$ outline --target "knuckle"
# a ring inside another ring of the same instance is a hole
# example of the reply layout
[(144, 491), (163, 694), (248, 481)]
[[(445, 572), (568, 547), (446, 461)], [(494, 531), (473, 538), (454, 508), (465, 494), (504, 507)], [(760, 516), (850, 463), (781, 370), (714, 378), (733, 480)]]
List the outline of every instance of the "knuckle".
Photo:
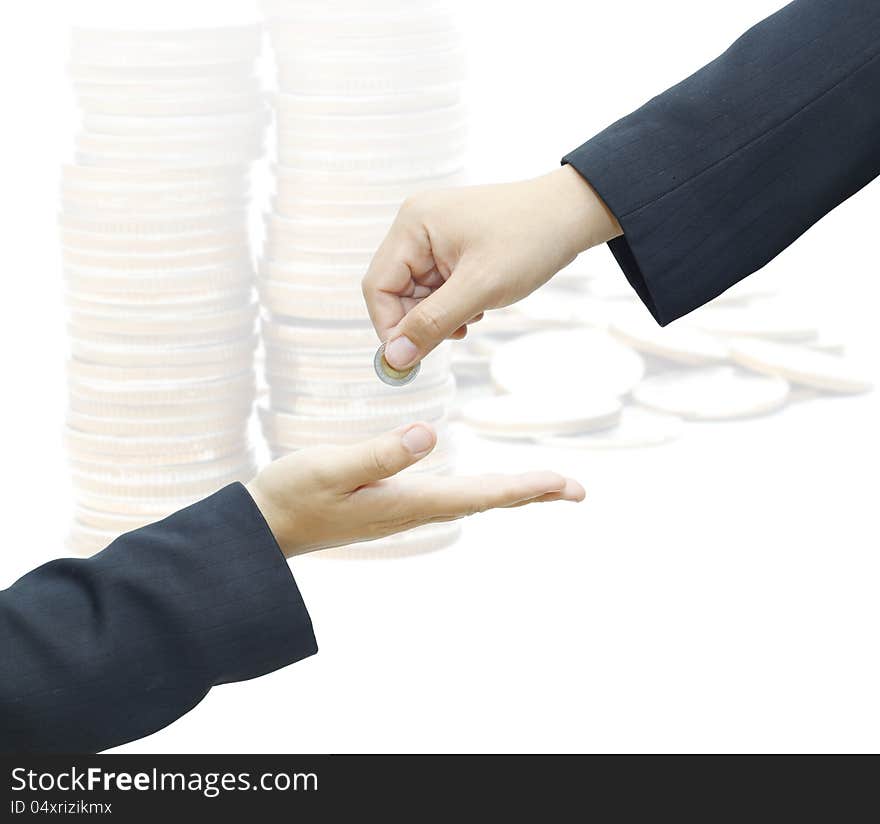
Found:
[(380, 476), (387, 476), (394, 473), (394, 464), (392, 459), (387, 453), (377, 446), (372, 446), (369, 451), (367, 460), (369, 469), (373, 471)]
[(459, 504), (455, 517), (460, 518), (467, 518), (485, 511), (487, 507), (484, 504), (483, 500), (473, 497), (463, 503)]
[(445, 319), (442, 311), (432, 306), (429, 304), (421, 304), (413, 311), (415, 316), (414, 319), (416, 326), (432, 338), (442, 337), (444, 335), (446, 326)]
[(398, 212), (398, 219), (407, 224), (415, 223), (424, 224), (441, 209), (442, 201), (437, 197), (438, 193), (430, 189), (413, 193), (403, 201)]
[(423, 213), (424, 197), (420, 194), (413, 194), (404, 199), (399, 210), (400, 217), (409, 219), (417, 218)]
[(483, 513), (491, 510), (503, 505), (506, 499), (503, 489), (490, 489), (473, 501), (474, 507), (474, 514)]
[(374, 291), (377, 285), (377, 281), (379, 276), (378, 259), (379, 254), (378, 250), (371, 260), (369, 265), (362, 279), (361, 283), (362, 289), (365, 295), (369, 291)]

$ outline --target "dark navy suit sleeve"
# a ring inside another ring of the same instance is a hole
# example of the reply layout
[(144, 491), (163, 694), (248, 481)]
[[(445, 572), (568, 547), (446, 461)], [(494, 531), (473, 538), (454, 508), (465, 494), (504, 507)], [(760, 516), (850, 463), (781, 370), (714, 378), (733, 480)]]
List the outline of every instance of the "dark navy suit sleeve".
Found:
[(613, 125), (564, 158), (592, 185), (621, 223), (624, 233), (609, 246), (631, 284), (660, 324), (666, 324), (719, 295), (742, 278), (764, 266), (818, 220), (880, 174), (880, 0), (796, 0), (743, 35), (718, 59)]
[(122, 536), (93, 558), (56, 560), (30, 572), (0, 595), (0, 752), (95, 752), (145, 736), (169, 724), (195, 706), (213, 686), (257, 677), (317, 652), (311, 622), (289, 568), (267, 524), (244, 486), (236, 483), (162, 521)]

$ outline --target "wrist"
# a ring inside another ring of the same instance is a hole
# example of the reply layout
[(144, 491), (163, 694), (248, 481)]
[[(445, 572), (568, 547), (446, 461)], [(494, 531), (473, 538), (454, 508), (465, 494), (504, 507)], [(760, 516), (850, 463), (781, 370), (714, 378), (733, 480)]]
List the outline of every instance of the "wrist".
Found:
[(582, 177), (574, 167), (567, 164), (545, 176), (553, 188), (558, 218), (571, 245), (569, 250), (573, 257), (588, 249), (624, 234), (615, 216), (586, 179)]
[(260, 487), (259, 480), (256, 478), (244, 486), (264, 519), (285, 557), (289, 558), (298, 553), (293, 540), (289, 514), (276, 506), (272, 501), (270, 496), (265, 495)]

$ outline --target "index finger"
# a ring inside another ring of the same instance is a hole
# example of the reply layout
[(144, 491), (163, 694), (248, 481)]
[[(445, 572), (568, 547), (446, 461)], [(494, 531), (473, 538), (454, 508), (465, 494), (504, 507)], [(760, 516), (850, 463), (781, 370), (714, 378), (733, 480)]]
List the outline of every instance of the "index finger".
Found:
[(362, 291), (371, 321), (381, 341), (386, 341), (391, 330), (399, 324), (416, 299), (424, 297), (429, 291), (418, 285), (418, 277), (423, 273), (430, 272), (434, 265), (433, 257), (427, 235), (420, 226), (412, 226), (400, 213), (375, 253), (362, 282)]
[(382, 252), (381, 246), (379, 251), (374, 255), (367, 273), (362, 282), (362, 291), (370, 319), (380, 340), (386, 341), (389, 333), (402, 319), (406, 313), (401, 293), (407, 290), (412, 278), (411, 269), (397, 256)]

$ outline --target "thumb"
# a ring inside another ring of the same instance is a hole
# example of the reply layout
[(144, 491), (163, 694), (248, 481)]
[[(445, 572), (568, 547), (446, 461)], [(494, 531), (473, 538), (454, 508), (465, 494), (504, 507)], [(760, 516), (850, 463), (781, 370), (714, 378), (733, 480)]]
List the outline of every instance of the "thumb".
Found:
[(407, 369), (422, 359), (437, 346), (486, 308), (482, 299), (472, 288), (473, 279), (466, 277), (460, 270), (453, 273), (449, 279), (432, 293), (423, 299), (406, 314), (389, 336), (384, 353), (386, 359), (391, 366), (399, 370)]
[(433, 450), (437, 439), (436, 433), (430, 425), (423, 423), (417, 423), (402, 427), (345, 449), (334, 474), (338, 473), (341, 486), (349, 491), (364, 485), (390, 477), (420, 460)]

